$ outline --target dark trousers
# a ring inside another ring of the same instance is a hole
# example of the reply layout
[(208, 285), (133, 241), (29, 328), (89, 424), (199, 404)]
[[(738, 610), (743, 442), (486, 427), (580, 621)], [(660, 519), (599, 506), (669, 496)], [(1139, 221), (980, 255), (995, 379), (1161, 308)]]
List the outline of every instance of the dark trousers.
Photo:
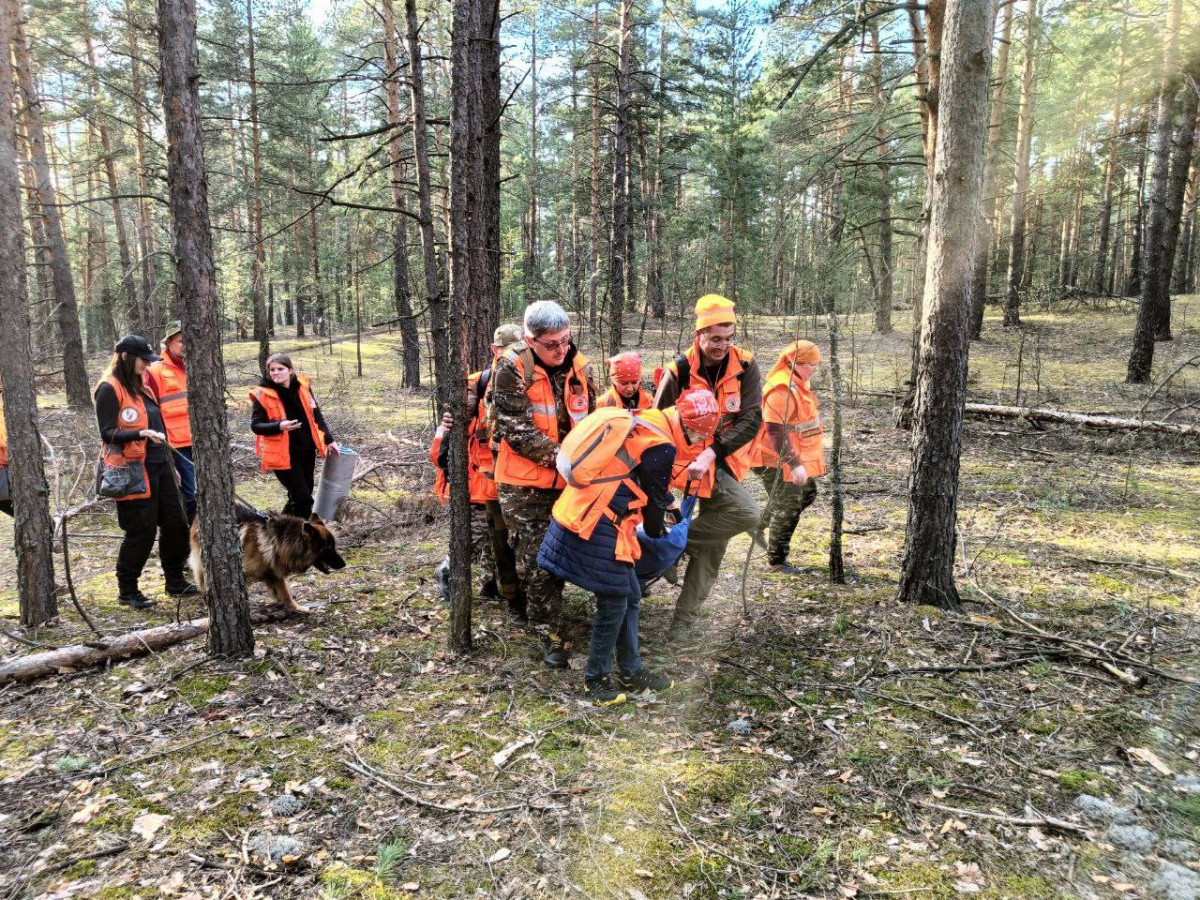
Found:
[(301, 447), (291, 446), (290, 451), (290, 468), (285, 470), (276, 470), (274, 474), (286, 490), (288, 499), (282, 510), (283, 513), (307, 519), (313, 512), (313, 495), (316, 454), (316, 447)]
[(611, 674), (613, 653), (615, 648), (618, 667), (622, 675), (629, 676), (639, 670), (642, 666), (638, 643), (638, 627), (640, 596), (636, 591), (631, 594), (623, 596), (596, 594), (596, 609), (593, 619), (585, 677), (588, 681)]
[(125, 594), (138, 590), (138, 582), (157, 536), (161, 566), (169, 586), (177, 586), (185, 581), (183, 572), (189, 550), (188, 527), (181, 497), (176, 484), (175, 469), (166, 461), (147, 463), (146, 467), (152, 496), (144, 499), (116, 501), (118, 522), (125, 535), (117, 556), (116, 572), (120, 593)]
[(773, 566), (786, 562), (792, 538), (802, 512), (815, 501), (817, 490), (815, 479), (809, 478), (802, 486), (798, 486), (784, 476), (780, 469), (772, 467), (754, 468), (754, 472), (761, 478), (768, 495), (768, 504), (760, 528), (769, 528), (768, 553), (768, 563)]
[(195, 518), (196, 506), (195, 472), (193, 463), (192, 446), (173, 449), (172, 456), (176, 470), (179, 476), (179, 487), (184, 504), (189, 527)]
[(10, 517), (14, 516), (13, 506), (11, 500), (0, 500), (0, 512), (9, 515)]
[(516, 557), (511, 541), (511, 537), (499, 501), (487, 501), (486, 508), (487, 524), (492, 558), (494, 565), (493, 576), (502, 597), (510, 601), (515, 601), (519, 594), (520, 583), (516, 565)]

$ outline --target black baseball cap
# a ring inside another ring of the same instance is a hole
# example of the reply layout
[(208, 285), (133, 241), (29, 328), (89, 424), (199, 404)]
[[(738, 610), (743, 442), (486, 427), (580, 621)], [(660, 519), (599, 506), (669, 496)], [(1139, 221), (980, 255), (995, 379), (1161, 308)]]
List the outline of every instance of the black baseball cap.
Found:
[(156, 354), (148, 340), (140, 335), (129, 334), (121, 338), (114, 348), (114, 352), (118, 353), (127, 352), (139, 357), (149, 362), (159, 361), (163, 358)]

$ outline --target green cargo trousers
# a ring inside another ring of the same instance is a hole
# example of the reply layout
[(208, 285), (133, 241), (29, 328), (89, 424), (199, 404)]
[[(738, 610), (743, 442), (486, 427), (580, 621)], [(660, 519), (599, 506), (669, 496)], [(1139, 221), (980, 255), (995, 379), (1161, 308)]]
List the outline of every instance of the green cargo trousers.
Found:
[(674, 612), (674, 622), (683, 625), (692, 625), (699, 617), (699, 611), (717, 579), (720, 566), (731, 538), (743, 532), (754, 533), (761, 516), (761, 507), (743, 485), (723, 469), (718, 469), (716, 483), (712, 497), (700, 500), (699, 512), (690, 527), (686, 549), (689, 559), (681, 591)]

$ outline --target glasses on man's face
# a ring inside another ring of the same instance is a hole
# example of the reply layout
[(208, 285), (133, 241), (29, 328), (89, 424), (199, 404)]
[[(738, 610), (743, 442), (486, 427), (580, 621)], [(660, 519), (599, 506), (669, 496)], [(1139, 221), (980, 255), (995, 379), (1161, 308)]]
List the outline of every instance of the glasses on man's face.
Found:
[(706, 343), (711, 346), (719, 347), (733, 344), (737, 334), (726, 336), (721, 336), (709, 335), (705, 336)]
[(541, 340), (537, 338), (532, 338), (533, 342), (538, 344), (550, 352), (564, 351), (570, 348), (571, 341), (571, 337), (568, 333), (568, 336), (562, 340), (555, 342), (549, 342)]

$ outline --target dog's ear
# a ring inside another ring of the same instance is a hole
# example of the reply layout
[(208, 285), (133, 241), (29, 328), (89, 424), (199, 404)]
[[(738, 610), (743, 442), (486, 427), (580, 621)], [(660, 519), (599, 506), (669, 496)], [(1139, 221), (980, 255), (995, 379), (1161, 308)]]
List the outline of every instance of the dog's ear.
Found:
[(320, 529), (310, 521), (306, 521), (302, 524), (305, 536), (315, 543), (319, 545), (323, 542), (323, 536)]
[(312, 513), (307, 521), (319, 524), (324, 524), (322, 518), (315, 513)]

